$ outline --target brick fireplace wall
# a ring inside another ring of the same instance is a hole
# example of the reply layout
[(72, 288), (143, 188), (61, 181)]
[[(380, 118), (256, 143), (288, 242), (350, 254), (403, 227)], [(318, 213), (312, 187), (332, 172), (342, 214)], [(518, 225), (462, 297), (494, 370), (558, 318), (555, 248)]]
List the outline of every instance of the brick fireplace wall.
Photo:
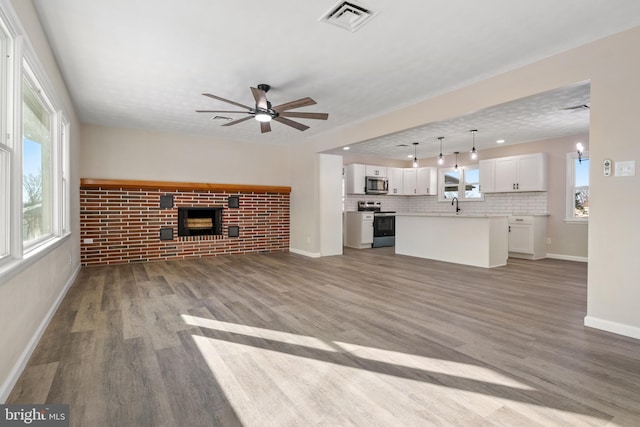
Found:
[[(83, 266), (126, 263), (255, 252), (289, 251), (289, 187), (278, 187), (272, 192), (256, 192), (249, 188), (235, 191), (232, 185), (230, 191), (211, 185), (212, 189), (191, 189), (187, 186), (177, 186), (170, 192), (166, 182), (152, 190), (147, 182), (142, 188), (133, 188), (136, 184), (128, 184), (120, 187), (116, 184), (104, 185), (93, 182), (89, 185), (83, 182), (80, 189), (81, 261)], [(222, 226), (222, 235), (183, 237), (178, 237), (178, 207), (223, 207)], [(160, 209), (160, 197), (164, 195), (173, 195), (174, 203), (173, 208)], [(173, 240), (160, 240), (160, 229), (173, 229)], [(228, 208), (228, 196), (239, 196), (239, 208)], [(228, 237), (229, 226), (239, 226), (239, 237)]]

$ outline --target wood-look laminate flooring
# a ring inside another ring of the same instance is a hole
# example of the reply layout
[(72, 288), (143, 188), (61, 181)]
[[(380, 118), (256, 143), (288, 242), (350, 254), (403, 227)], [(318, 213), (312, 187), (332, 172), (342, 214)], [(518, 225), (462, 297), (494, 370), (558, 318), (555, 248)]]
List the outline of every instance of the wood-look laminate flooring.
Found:
[(506, 267), (483, 269), (396, 255), (391, 247), (366, 250), (345, 249), (345, 255), (313, 259), (289, 253), (238, 255), (153, 263), (84, 268), (68, 293), (9, 398), (8, 403), (69, 403), (72, 426), (516, 426), (640, 426), (640, 341), (583, 327), (586, 305), (586, 264), (549, 259), (532, 261), (510, 259)]

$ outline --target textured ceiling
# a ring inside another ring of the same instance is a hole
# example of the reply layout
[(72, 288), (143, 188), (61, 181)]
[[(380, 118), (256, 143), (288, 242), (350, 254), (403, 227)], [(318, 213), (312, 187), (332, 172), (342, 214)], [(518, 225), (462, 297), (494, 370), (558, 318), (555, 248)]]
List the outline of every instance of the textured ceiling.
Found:
[[(365, 120), (591, 41), (640, 25), (640, 0), (562, 0), (402, 0), (365, 0), (358, 2), (378, 13), (371, 21), (353, 33), (318, 20), (335, 4), (335, 0), (222, 1), (200, 0), (33, 0), (82, 122), (101, 125), (206, 135), (216, 138), (272, 144), (303, 143), (307, 137)], [(309, 96), (319, 104), (298, 111), (328, 112), (329, 121), (298, 120), (312, 127), (304, 133), (275, 122), (270, 133), (261, 135), (258, 124), (253, 119), (231, 127), (220, 127), (223, 122), (209, 119), (214, 115), (194, 113), (196, 109), (236, 109), (230, 105), (200, 95), (207, 92), (248, 105), (254, 105), (249, 87), (263, 82), (273, 86), (267, 97), (274, 105)], [(374, 150), (384, 156), (383, 145), (445, 136), (449, 142), (461, 137), (469, 126), (477, 126), (479, 140), (504, 131), (499, 123), (511, 123), (510, 129), (532, 125), (531, 139), (536, 139), (545, 126), (527, 113), (500, 119), (499, 110), (486, 112), (486, 121), (473, 125), (461, 118), (455, 127), (417, 129), (411, 134), (385, 138)], [(575, 115), (563, 114), (569, 123), (555, 117), (550, 120), (562, 130), (581, 127)], [(527, 123), (514, 123), (520, 117), (530, 117)], [(530, 114), (532, 106), (523, 109)]]
[[(586, 83), (562, 88), (487, 108), (480, 111), (441, 122), (437, 122), (372, 140), (349, 146), (349, 153), (361, 154), (393, 159), (406, 160), (409, 155), (413, 158), (414, 150), (413, 142), (418, 142), (416, 149), (419, 158), (436, 157), (440, 151), (440, 143), (437, 137), (443, 137), (443, 155), (457, 151), (466, 152), (472, 148), (473, 137), (469, 130), (476, 129), (475, 144), (477, 150), (496, 146), (496, 140), (503, 140), (505, 145), (524, 143), (589, 132), (589, 108), (567, 108), (590, 105), (590, 85)], [(344, 150), (340, 148), (327, 152), (334, 154), (342, 154)]]

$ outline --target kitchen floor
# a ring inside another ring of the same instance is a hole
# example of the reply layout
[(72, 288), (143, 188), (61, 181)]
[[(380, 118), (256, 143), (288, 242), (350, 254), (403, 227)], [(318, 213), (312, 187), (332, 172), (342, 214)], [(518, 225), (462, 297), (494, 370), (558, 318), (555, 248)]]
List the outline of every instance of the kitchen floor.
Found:
[(72, 426), (279, 426), (572, 425), (640, 425), (640, 341), (584, 327), (587, 264), (549, 259), (534, 261), (510, 259), (506, 267), (483, 269), (396, 255), (391, 248), (356, 250), (346, 248), (344, 255), (314, 259), (288, 253), (233, 255), (177, 261), (85, 268), (65, 298), (7, 403), (69, 403)]

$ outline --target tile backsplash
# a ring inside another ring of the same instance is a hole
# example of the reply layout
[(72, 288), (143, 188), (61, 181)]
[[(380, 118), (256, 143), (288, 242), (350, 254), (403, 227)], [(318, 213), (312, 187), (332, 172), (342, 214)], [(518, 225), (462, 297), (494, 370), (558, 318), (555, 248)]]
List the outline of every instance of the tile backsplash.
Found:
[[(524, 192), (520, 193), (495, 193), (485, 194), (485, 201), (464, 201), (458, 202), (462, 213), (473, 214), (547, 214), (547, 192)], [(401, 212), (424, 212), (445, 213), (454, 212), (451, 203), (447, 201), (438, 201), (438, 196), (413, 196), (363, 195), (346, 195), (344, 205), (344, 211), (357, 211), (357, 200), (380, 200), (382, 204), (382, 210)]]

